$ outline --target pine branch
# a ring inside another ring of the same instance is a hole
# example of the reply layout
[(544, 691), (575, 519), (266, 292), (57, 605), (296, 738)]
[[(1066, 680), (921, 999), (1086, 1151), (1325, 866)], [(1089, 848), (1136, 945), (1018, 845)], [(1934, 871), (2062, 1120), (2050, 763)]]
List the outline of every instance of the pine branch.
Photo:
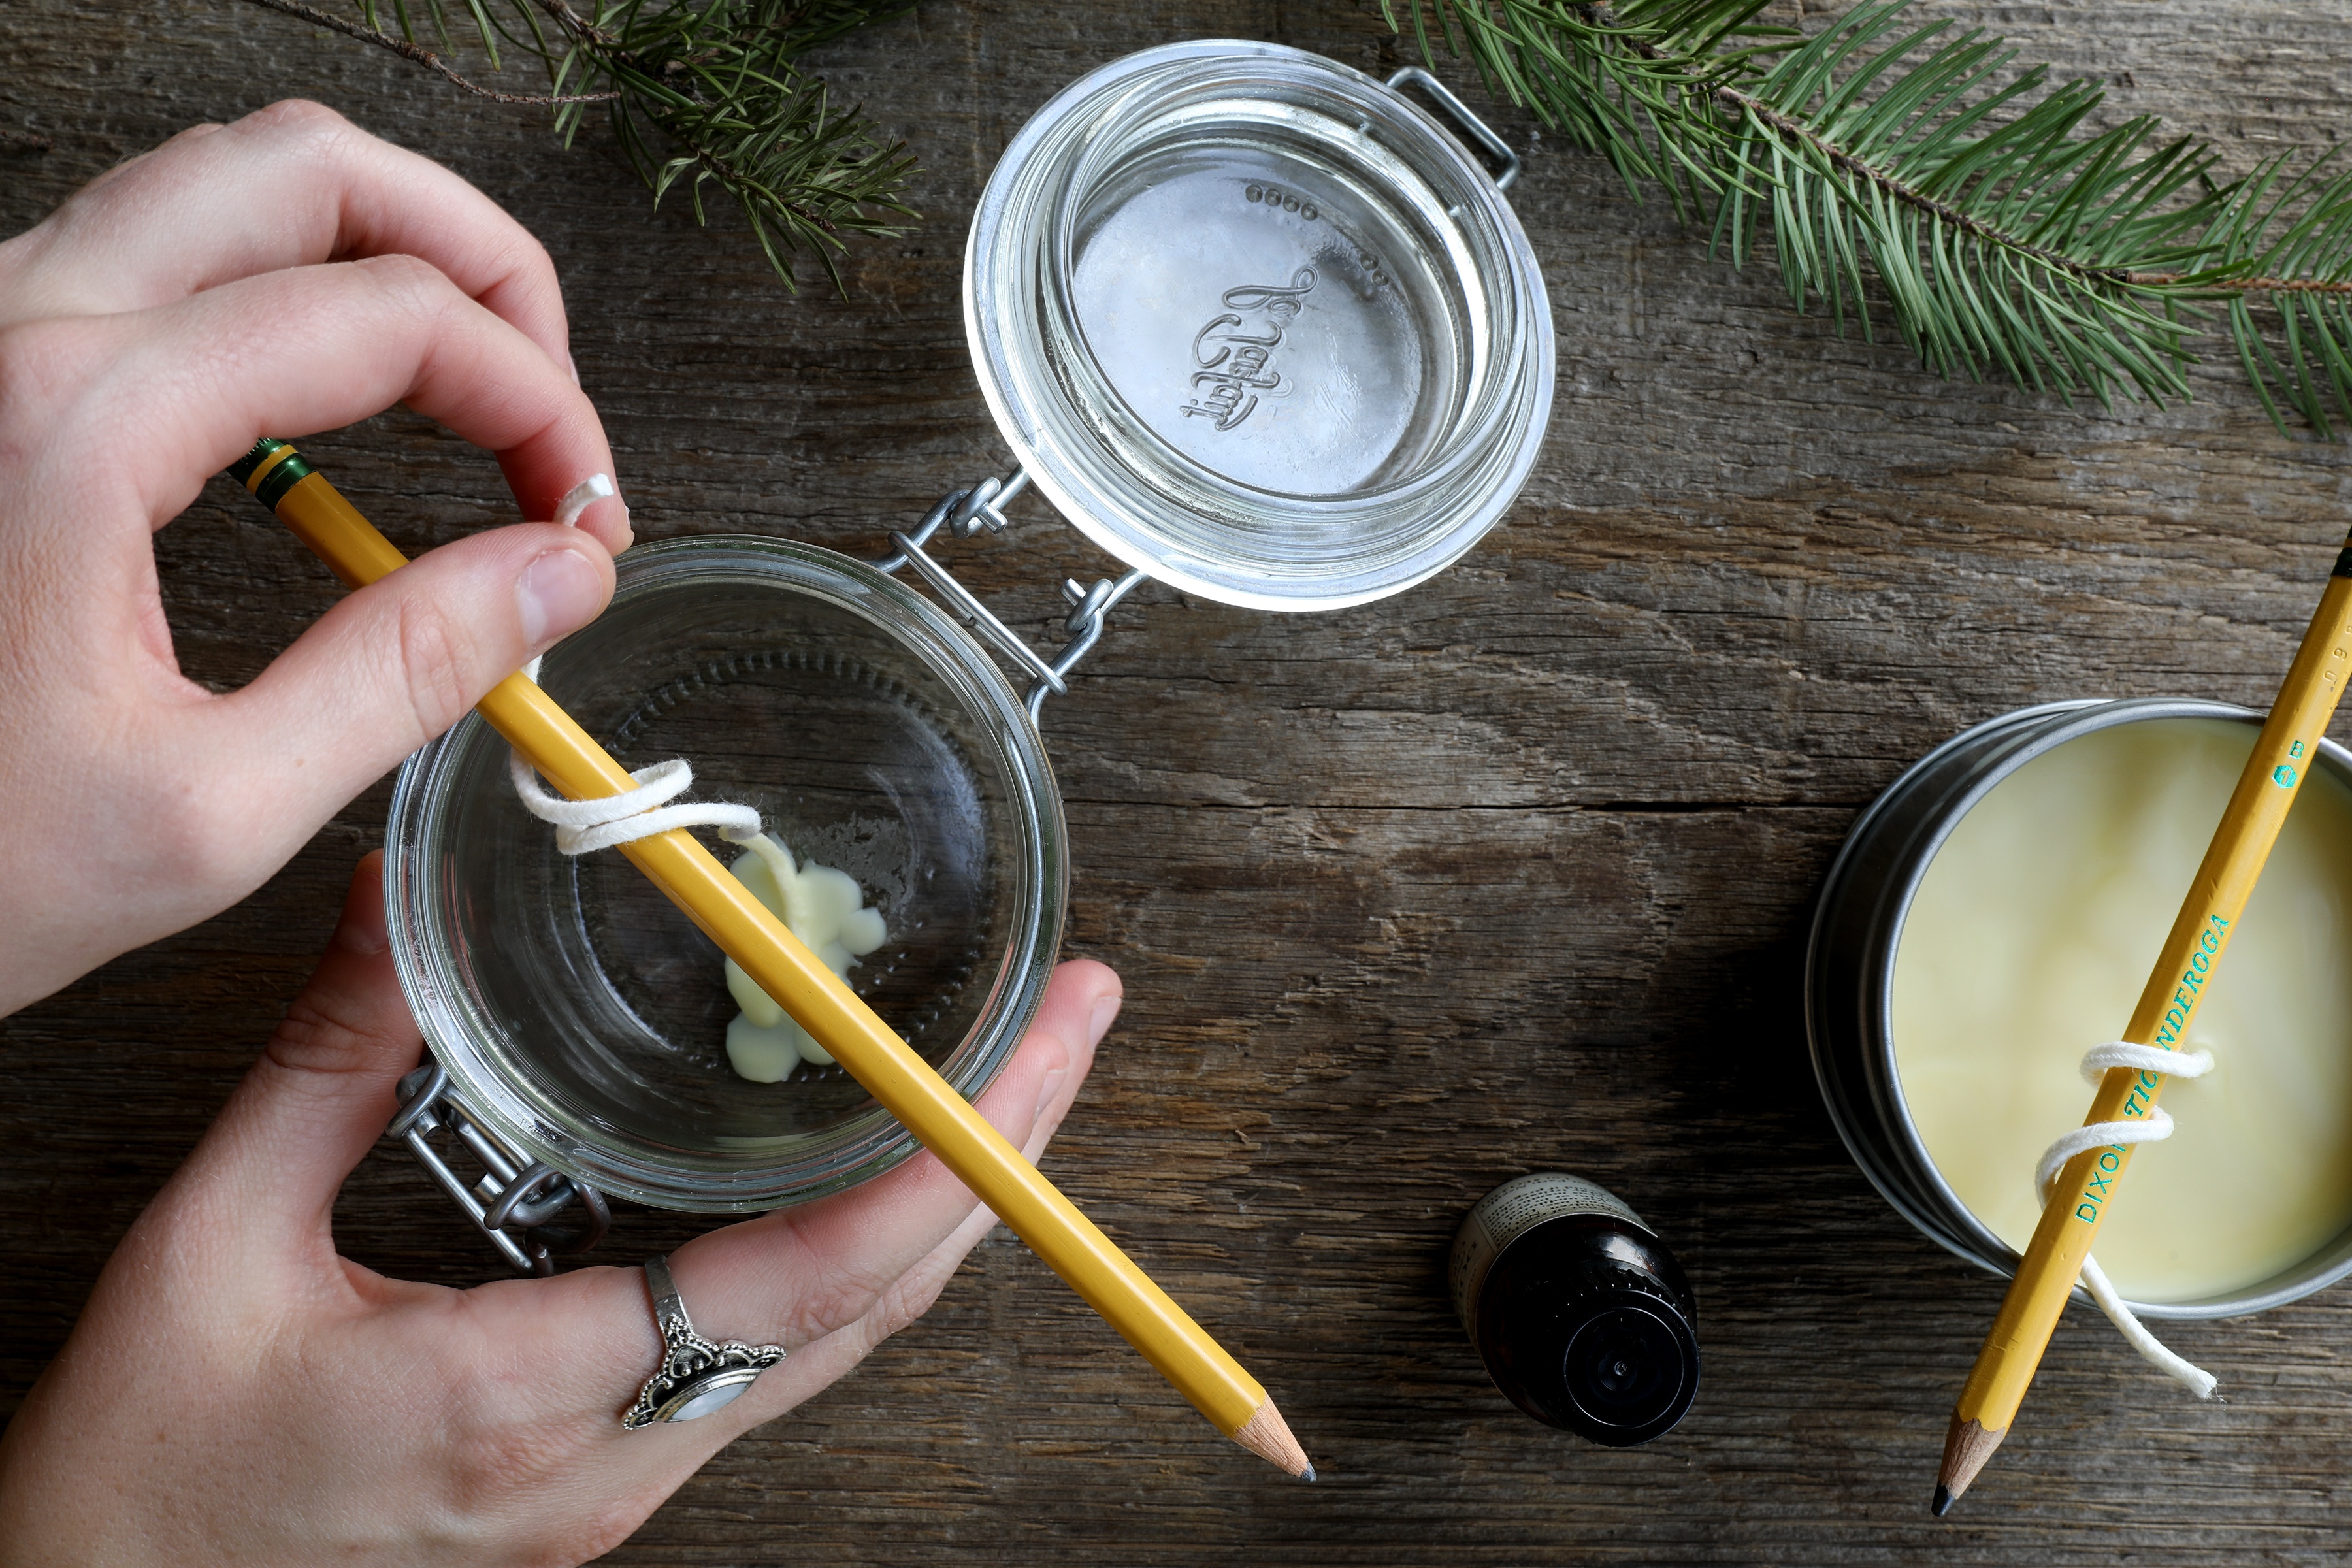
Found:
[(357, 25), (295, 0), (248, 0), (254, 4), (376, 46), (430, 68), (467, 92), (491, 100), (510, 104), (549, 106), (588, 101), (604, 101), (619, 97), (617, 93), (566, 96), (512, 94), (480, 86), (458, 73), (439, 56), (406, 39), (390, 35), (374, 27)]
[[(903, 197), (915, 162), (902, 144), (883, 141), (859, 110), (834, 111), (823, 83), (801, 70), (797, 61), (811, 48), (905, 5), (845, 0), (588, 0), (584, 10), (560, 0), (392, 0), (389, 27), (383, 0), (355, 0), (361, 18), (355, 23), (297, 0), (250, 1), (396, 53), (471, 93), (496, 101), (549, 107), (567, 146), (579, 131), (588, 105), (604, 105), (622, 151), (659, 201), (683, 182), (698, 223), (707, 223), (705, 188), (715, 189), (739, 205), (764, 258), (788, 289), (797, 288), (791, 260), (800, 251), (813, 253), (837, 289), (843, 287), (835, 258), (851, 236), (897, 237), (915, 213)], [(551, 90), (540, 94), (509, 93), (485, 87), (450, 65), (452, 12), (495, 71), (503, 68), (502, 50), (529, 56), (543, 67)], [(425, 28), (439, 48), (419, 41)]]
[[(626, 0), (606, 7), (595, 26), (613, 29), (593, 54), (585, 33), (574, 31), (583, 58), (624, 90), (612, 119), (624, 151), (659, 199), (683, 181), (698, 222), (707, 221), (703, 193), (712, 186), (736, 200), (771, 266), (791, 285), (787, 253), (806, 250), (815, 257), (838, 291), (844, 286), (835, 265), (849, 234), (892, 237), (905, 229), (887, 215), (916, 216), (901, 195), (915, 162), (903, 145), (880, 143), (859, 111), (833, 112), (823, 83), (800, 73), (794, 61), (810, 48), (874, 18), (876, 11), (850, 0), (707, 0), (699, 8), (679, 0)], [(591, 27), (559, 0), (540, 0), (569, 30)]]
[[(1913, 0), (1867, 0), (1815, 37), (1755, 25), (1763, 0), (1626, 0), (1615, 9), (1568, 0), (1403, 0), (1419, 47), (1469, 54), (1491, 89), (1612, 163), (1637, 196), (1645, 183), (1664, 184), (1682, 216), (1708, 222), (1715, 244), (1742, 266), (1769, 228), (1772, 258), (1801, 311), (1815, 299), (1869, 335), (1874, 300), (1931, 369), (1977, 377), (1994, 368), (2030, 386), (2107, 399), (2121, 386), (2158, 401), (2188, 395), (2189, 343), (2219, 307), (2263, 404), (2283, 428), (2282, 398), (2326, 435), (2329, 406), (2352, 413), (2352, 176), (2326, 177), (2324, 155), (2288, 177), (2291, 157), (2272, 159), (2241, 180), (2215, 182), (2216, 150), (2184, 137), (2162, 142), (2153, 116), (2093, 133), (2083, 127), (2104, 96), (2088, 81), (2050, 84), (2043, 67), (2011, 74), (2017, 52), (1996, 36), (1909, 19)], [(2278, 314), (2275, 348), (2248, 307), (2256, 298)], [(1400, 32), (1394, 0), (1381, 4)]]

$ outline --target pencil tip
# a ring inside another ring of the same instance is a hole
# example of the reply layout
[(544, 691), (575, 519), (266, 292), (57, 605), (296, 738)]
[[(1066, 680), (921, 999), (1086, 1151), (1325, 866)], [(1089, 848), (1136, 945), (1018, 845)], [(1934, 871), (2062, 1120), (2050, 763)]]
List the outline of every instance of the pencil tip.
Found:
[(1942, 1518), (1968, 1489), (2006, 1436), (2006, 1428), (1987, 1431), (1979, 1420), (1961, 1421), (1956, 1414), (1948, 1429), (1943, 1464), (1940, 1468), (1933, 1505), (1934, 1515)]
[(1306, 1480), (1313, 1479), (1313, 1467), (1270, 1397), (1262, 1403), (1250, 1420), (1232, 1435), (1236, 1442), (1295, 1477)]

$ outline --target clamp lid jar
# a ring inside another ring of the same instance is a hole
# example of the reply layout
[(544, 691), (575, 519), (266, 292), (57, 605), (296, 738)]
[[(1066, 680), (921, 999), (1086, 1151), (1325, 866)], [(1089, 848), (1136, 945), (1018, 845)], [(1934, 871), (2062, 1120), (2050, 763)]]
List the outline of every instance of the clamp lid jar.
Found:
[[(987, 185), (967, 247), (964, 312), (979, 382), (1015, 459), (1011, 475), (951, 493), (876, 563), (777, 541), (709, 537), (641, 547), (622, 557), (614, 607), (547, 656), (544, 681), (577, 719), (632, 765), (686, 756), (701, 795), (754, 805), (786, 841), (875, 893), (893, 936), (850, 983), (968, 1098), (986, 1089), (1035, 1013), (1059, 942), (1067, 878), (1061, 805), (1034, 720), (1103, 631), (1105, 615), (1146, 577), (1238, 606), (1334, 609), (1399, 593), (1454, 562), (1501, 518), (1530, 472), (1549, 415), (1555, 352), (1546, 293), (1527, 239), (1503, 197), (1517, 159), (1427, 72), (1402, 70), (1387, 84), (1298, 49), (1218, 40), (1150, 50), (1096, 70), (1046, 104), (1012, 142)], [(546, 1268), (547, 1215), (604, 1191), (671, 1209), (731, 1211), (799, 1202), (869, 1178), (912, 1152), (913, 1140), (836, 1068), (759, 1085), (733, 1078), (719, 1047), (728, 1007), (713, 948), (614, 857), (567, 862), (511, 797), (497, 739), (470, 718), (406, 764), (393, 805), (387, 892), (404, 985), (437, 1059), (394, 1129), (513, 1262)], [(1077, 528), (1130, 568), (1116, 581), (1066, 584), (1068, 641), (1050, 659), (987, 609), (926, 546), (1007, 527), (1003, 506), (1033, 484)], [(452, 1131), (490, 1172), (477, 1184), (440, 1162), (428, 1137)], [(996, 660), (1027, 679), (1026, 709)]]
[[(698, 768), (697, 795), (751, 804), (796, 852), (848, 874), (887, 911), (888, 937), (851, 973), (851, 983), (960, 1093), (976, 1097), (1006, 1061), (1040, 1003), (1060, 937), (1068, 876), (1061, 805), (1037, 731), (1001, 672), (946, 615), (889, 576), (828, 551), (776, 541), (718, 535), (642, 545), (621, 557), (613, 605), (546, 657), (541, 683), (629, 766), (687, 756)], [(739, 1212), (803, 1201), (877, 1175), (912, 1152), (911, 1136), (837, 1066), (803, 1066), (778, 1083), (750, 1082), (730, 1069), (724, 1045), (730, 1000), (716, 948), (616, 853), (566, 857), (513, 794), (504, 741), (471, 715), (403, 767), (387, 826), (387, 896), (395, 956), (411, 1005), (464, 1112), (503, 1144), (596, 1190), (672, 1209)]]

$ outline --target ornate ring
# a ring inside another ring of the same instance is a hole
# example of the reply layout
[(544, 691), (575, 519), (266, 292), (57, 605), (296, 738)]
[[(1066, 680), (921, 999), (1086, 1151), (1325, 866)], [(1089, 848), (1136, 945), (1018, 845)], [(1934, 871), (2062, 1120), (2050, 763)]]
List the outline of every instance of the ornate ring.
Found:
[(666, 1345), (662, 1363), (642, 1386), (632, 1407), (621, 1417), (625, 1428), (635, 1430), (655, 1424), (696, 1419), (734, 1402), (763, 1371), (786, 1358), (783, 1346), (713, 1342), (696, 1331), (677, 1290), (665, 1257), (655, 1257), (644, 1265), (656, 1320)]

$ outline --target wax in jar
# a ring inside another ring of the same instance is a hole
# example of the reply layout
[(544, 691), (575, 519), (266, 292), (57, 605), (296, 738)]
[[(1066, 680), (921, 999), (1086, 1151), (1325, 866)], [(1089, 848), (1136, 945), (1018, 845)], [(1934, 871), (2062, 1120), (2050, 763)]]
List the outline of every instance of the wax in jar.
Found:
[[(888, 934), (880, 911), (866, 907), (858, 882), (840, 870), (814, 863), (800, 864), (773, 835), (764, 835), (730, 867), (734, 875), (836, 974), (845, 977), (856, 960), (882, 944)], [(727, 1028), (726, 1045), (730, 1065), (739, 1076), (753, 1082), (775, 1082), (805, 1060), (828, 1065), (834, 1058), (730, 958), (724, 964), (725, 982), (741, 1011)]]
[[(2048, 1143), (2083, 1121), (2095, 1092), (2077, 1069), (2087, 1048), (2120, 1037), (2243, 765), (2257, 731), (2226, 721), (2176, 719), (2119, 724), (2071, 741), (2018, 768), (1969, 812), (1934, 857), (1899, 933), (1892, 999), (1892, 1038), (1903, 1097), (1931, 1160), (1963, 1205), (2008, 1245), (2022, 1252), (2041, 1215), (2032, 1173)], [(2307, 777), (2185, 1043), (2215, 1056), (2210, 1075), (2167, 1080), (2160, 1101), (2178, 1122), (2168, 1141), (2138, 1145), (2094, 1246), (2094, 1255), (2126, 1298), (2161, 1304), (2240, 1291), (2313, 1256), (2352, 1222), (2352, 791), (2317, 767)]]

